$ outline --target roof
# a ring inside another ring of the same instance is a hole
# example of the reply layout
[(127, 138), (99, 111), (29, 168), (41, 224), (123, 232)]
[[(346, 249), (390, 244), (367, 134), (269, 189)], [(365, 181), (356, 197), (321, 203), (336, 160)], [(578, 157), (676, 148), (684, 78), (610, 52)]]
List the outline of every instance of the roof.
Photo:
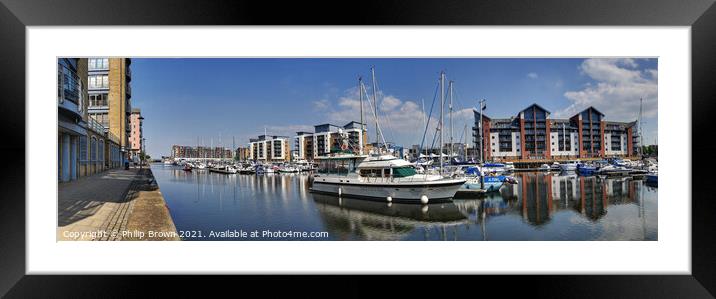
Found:
[(542, 110), (543, 110), (549, 114), (551, 114), (551, 112), (543, 107), (537, 104), (538, 103), (534, 103), (521, 110), (520, 112), (524, 112), (523, 111), (533, 107), (536, 107)]
[(324, 123), (324, 124), (315, 125), (314, 127), (325, 126), (327, 125), (328, 126), (340, 127), (340, 126), (328, 123)]
[[(475, 115), (476, 121), (479, 116), (477, 116), (481, 113), (480, 112), (478, 109), (474, 108), (473, 107), (473, 111)], [(483, 111), (482, 116), (483, 119), (491, 120), (490, 116), (489, 118)]]
[(580, 113), (584, 112), (590, 109), (594, 110), (595, 111), (601, 115), (601, 116), (605, 116), (605, 114), (604, 114), (592, 106), (590, 106), (585, 109), (579, 112)]

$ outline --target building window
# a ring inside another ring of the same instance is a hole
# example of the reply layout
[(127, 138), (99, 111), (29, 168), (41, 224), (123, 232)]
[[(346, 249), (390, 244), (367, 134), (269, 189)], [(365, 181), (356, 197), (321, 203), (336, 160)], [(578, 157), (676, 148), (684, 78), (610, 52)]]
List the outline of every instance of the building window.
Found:
[(99, 143), (99, 148), (98, 152), (99, 158), (100, 161), (104, 161), (104, 140), (100, 140)]
[(90, 107), (97, 106), (108, 106), (108, 94), (92, 94), (90, 95), (89, 96), (89, 105)]
[(79, 159), (82, 163), (83, 162), (87, 161), (87, 137), (83, 135), (81, 135), (79, 139)]
[(97, 159), (97, 139), (94, 137), (92, 137), (90, 147), (90, 160), (92, 161), (96, 161)]
[(91, 75), (93, 76), (89, 76), (89, 88), (97, 89), (100, 88), (109, 88), (108, 75)]
[(109, 120), (108, 115), (107, 113), (94, 113), (90, 114), (90, 117), (99, 123), (106, 128), (110, 126), (108, 124)]
[(108, 58), (89, 58), (88, 61), (88, 66), (89, 70), (99, 70), (108, 69), (109, 67)]

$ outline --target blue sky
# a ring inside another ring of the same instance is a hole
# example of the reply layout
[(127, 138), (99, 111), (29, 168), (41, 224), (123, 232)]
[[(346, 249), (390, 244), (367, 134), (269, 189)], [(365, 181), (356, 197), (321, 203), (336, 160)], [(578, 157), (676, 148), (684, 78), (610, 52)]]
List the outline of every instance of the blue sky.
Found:
[[(272, 59), (160, 58), (135, 58), (132, 63), (133, 107), (142, 109), (148, 153), (154, 157), (168, 155), (172, 144), (232, 146), (232, 136), (238, 146), (247, 144), (248, 138), (263, 134), (293, 136), (296, 131), (312, 131), (313, 125), (329, 122), (341, 125), (360, 118), (357, 97), (357, 77), (362, 76), (371, 93), (370, 67), (375, 65), (379, 96), (379, 118), (387, 140), (406, 145), (419, 144), (425, 125), (422, 104), (429, 113), (441, 69), (446, 72), (447, 80), (454, 80), (454, 139), (459, 140), (465, 126), (472, 127), (472, 108), (477, 106), (477, 99), (487, 99), (486, 114), (492, 117), (510, 117), (531, 103), (537, 103), (551, 111), (553, 117), (568, 117), (591, 104), (606, 115), (607, 120), (622, 121), (635, 121), (639, 112), (639, 97), (645, 98), (643, 115), (645, 143), (654, 144), (657, 134), (657, 59), (511, 59), (436, 58), (296, 59), (278, 58)], [(371, 115), (367, 113), (371, 141), (375, 138)], [(434, 114), (438, 111), (440, 103), (436, 100)], [(430, 132), (436, 123), (430, 122)]]

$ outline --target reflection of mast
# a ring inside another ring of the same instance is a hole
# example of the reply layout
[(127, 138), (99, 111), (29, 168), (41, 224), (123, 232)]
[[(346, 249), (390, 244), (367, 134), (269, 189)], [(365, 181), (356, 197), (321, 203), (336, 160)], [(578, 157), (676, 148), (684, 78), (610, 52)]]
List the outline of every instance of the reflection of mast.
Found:
[(645, 211), (643, 194), (645, 190), (644, 191), (644, 186), (643, 182), (640, 181), (639, 188), (639, 213), (642, 220), (642, 229), (643, 235), (642, 240), (646, 240), (646, 216)]
[[(484, 201), (482, 201), (482, 206), (483, 206), (481, 215), (480, 224), (482, 234), (483, 238), (483, 241), (487, 241), (488, 240), (487, 236), (486, 225), (486, 211), (484, 207)], [(478, 212), (479, 214), (479, 210), (478, 208)]]

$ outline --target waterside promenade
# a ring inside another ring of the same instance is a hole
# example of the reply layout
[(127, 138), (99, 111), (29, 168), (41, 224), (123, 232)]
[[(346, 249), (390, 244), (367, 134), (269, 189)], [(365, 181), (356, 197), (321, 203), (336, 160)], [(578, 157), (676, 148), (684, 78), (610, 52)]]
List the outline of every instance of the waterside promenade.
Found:
[(150, 170), (134, 168), (129, 170), (119, 169), (114, 169), (67, 183), (61, 183), (58, 188), (58, 217), (57, 240), (80, 240), (84, 241), (99, 240), (105, 241), (134, 240), (179, 240), (176, 229), (163, 197)]

